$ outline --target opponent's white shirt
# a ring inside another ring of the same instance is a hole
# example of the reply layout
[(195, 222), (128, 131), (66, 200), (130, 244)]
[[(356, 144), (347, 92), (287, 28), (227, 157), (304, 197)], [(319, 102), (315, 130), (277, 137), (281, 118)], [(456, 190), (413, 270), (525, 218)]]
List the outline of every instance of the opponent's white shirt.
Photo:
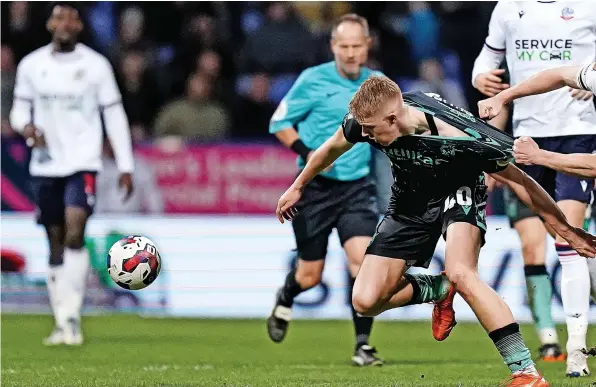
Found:
[[(484, 46), (491, 51), (505, 53), (512, 85), (519, 83), (544, 70), (565, 65), (584, 65), (594, 62), (596, 55), (596, 1), (553, 1), (549, 2), (531, 1), (499, 1), (493, 12), (489, 27), (489, 35)], [(571, 98), (569, 88), (563, 88), (548, 93), (521, 98), (514, 101), (513, 127), (515, 136), (545, 137), (584, 134), (596, 134), (596, 112), (592, 101), (578, 101)]]
[(81, 171), (99, 171), (102, 166), (102, 145), (103, 137), (101, 116), (103, 112), (106, 130), (114, 151), (119, 170), (123, 172), (133, 172), (133, 160), (129, 126), (121, 104), (121, 96), (117, 86), (112, 68), (106, 58), (88, 47), (79, 43), (72, 52), (64, 53), (54, 52), (52, 45), (45, 46), (27, 55), (18, 65), (14, 93), (15, 99), (11, 116), (11, 123), (15, 130), (22, 132), (25, 126), (31, 123), (43, 133), (48, 148), (33, 148), (30, 171), (33, 176), (63, 177)]
[(590, 91), (596, 94), (596, 62), (582, 67), (578, 72), (576, 76), (576, 82), (578, 86), (582, 89)]

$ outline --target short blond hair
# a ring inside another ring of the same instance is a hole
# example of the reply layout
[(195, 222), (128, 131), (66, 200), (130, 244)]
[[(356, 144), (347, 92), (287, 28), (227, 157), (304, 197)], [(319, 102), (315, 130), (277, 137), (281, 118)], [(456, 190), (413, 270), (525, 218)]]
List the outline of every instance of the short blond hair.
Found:
[(380, 107), (388, 100), (394, 98), (401, 97), (401, 91), (398, 85), (390, 79), (384, 76), (373, 76), (362, 83), (358, 90), (352, 98), (349, 104), (349, 110), (357, 121), (361, 122), (375, 115)]

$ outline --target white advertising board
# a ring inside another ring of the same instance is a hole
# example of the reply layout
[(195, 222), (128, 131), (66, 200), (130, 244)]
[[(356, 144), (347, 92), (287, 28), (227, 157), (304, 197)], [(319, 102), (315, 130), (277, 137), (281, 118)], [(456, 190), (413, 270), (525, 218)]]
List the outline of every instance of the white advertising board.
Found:
[[(100, 240), (113, 229), (125, 234), (146, 235), (155, 241), (163, 256), (163, 271), (158, 282), (143, 290), (134, 292), (145, 312), (178, 316), (248, 318), (262, 318), (269, 315), (277, 288), (282, 284), (294, 256), (292, 250), (295, 246), (290, 224), (280, 225), (274, 217), (221, 216), (148, 217), (130, 216), (107, 217), (94, 216), (87, 227), (88, 238)], [(519, 321), (531, 321), (527, 301), (522, 259), (517, 235), (504, 218), (490, 217), (487, 242), (481, 252), (479, 271), (482, 279), (494, 287), (508, 304)], [(295, 311), (295, 318), (350, 318), (345, 259), (335, 233), (331, 238), (322, 285), (299, 296)], [(43, 229), (35, 224), (32, 215), (2, 214), (2, 248), (18, 251), (26, 258), (24, 277), (30, 280), (43, 280), (47, 266), (48, 249)], [(556, 321), (563, 322), (564, 316), (558, 295), (560, 272), (553, 243), (550, 239), (548, 245), (547, 270), (555, 275), (555, 296), (553, 300), (553, 311)], [(419, 305), (386, 312), (379, 318), (396, 319), (430, 319), (431, 305)], [(455, 304), (458, 321), (475, 320), (473, 313), (458, 295)], [(440, 240), (429, 272), (436, 273), (440, 271), (444, 257), (444, 242)], [(596, 321), (596, 309), (592, 308), (590, 318)], [(164, 302), (146, 301), (157, 299), (158, 293)], [(89, 305), (88, 311), (93, 311), (93, 305)]]

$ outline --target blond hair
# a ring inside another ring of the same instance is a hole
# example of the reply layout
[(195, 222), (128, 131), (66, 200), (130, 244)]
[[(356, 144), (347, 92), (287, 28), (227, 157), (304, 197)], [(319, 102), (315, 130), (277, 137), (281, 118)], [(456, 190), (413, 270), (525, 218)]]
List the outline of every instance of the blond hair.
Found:
[(401, 97), (401, 91), (398, 85), (390, 79), (384, 76), (373, 76), (362, 83), (358, 90), (352, 98), (349, 104), (349, 110), (357, 121), (361, 122), (375, 115), (384, 103), (390, 99), (394, 98)]

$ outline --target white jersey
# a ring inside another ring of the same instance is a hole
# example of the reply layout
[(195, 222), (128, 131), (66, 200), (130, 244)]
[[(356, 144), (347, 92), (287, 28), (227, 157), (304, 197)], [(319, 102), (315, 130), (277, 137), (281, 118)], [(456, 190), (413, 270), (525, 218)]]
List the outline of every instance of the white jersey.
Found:
[(133, 172), (133, 161), (129, 127), (121, 103), (121, 98), (111, 66), (106, 58), (83, 44), (77, 44), (74, 51), (66, 53), (55, 52), (52, 45), (45, 46), (27, 55), (18, 66), (14, 93), (15, 101), (11, 115), (11, 122), (15, 130), (22, 132), (26, 124), (31, 123), (43, 133), (48, 148), (34, 148), (29, 171), (35, 176), (61, 177), (84, 171), (99, 171), (102, 166), (102, 149), (103, 135), (101, 117), (103, 111), (106, 130), (111, 142), (121, 172)]
[(581, 89), (589, 91), (596, 93), (596, 62), (580, 68), (577, 74), (575, 79), (576, 83)]
[[(486, 47), (492, 51), (505, 53), (512, 85), (517, 84), (544, 70), (569, 65), (586, 65), (594, 62), (596, 55), (596, 2), (590, 1), (499, 1), (493, 12), (489, 27), (489, 35), (486, 40)], [(548, 93), (521, 98), (514, 101), (513, 127), (515, 136), (547, 137), (586, 134), (596, 134), (596, 112), (592, 101), (578, 101), (571, 98), (569, 88), (563, 88)]]

